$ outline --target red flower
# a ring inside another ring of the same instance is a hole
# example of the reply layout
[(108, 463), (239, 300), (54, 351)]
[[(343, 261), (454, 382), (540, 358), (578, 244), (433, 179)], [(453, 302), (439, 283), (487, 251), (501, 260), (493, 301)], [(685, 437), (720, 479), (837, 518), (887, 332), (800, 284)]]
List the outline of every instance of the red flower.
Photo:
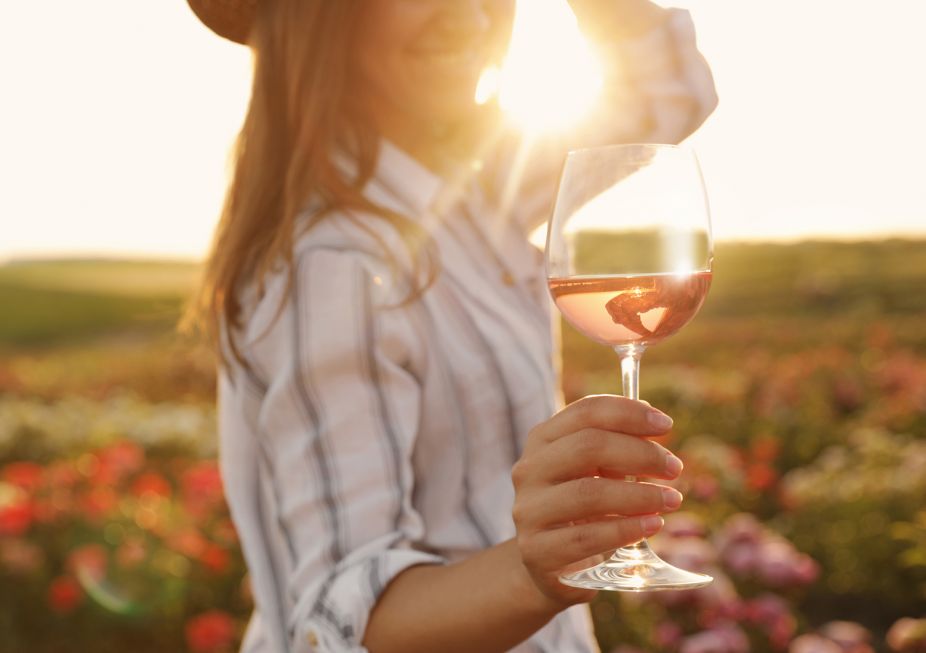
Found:
[(80, 479), (80, 474), (72, 461), (57, 461), (49, 464), (45, 470), (45, 479), (48, 486), (57, 489), (68, 488), (76, 484)]
[(219, 521), (213, 528), (212, 534), (214, 539), (219, 542), (229, 546), (237, 545), (238, 541), (238, 537), (234, 525), (230, 519), (225, 518)]
[(207, 543), (204, 537), (198, 531), (191, 529), (185, 529), (172, 534), (167, 541), (168, 546), (173, 550), (180, 554), (189, 558), (197, 558), (202, 554), (206, 547)]
[(72, 612), (83, 600), (83, 592), (77, 581), (72, 576), (60, 576), (53, 580), (49, 587), (48, 596), (48, 602), (51, 609), (60, 614), (66, 614)]
[(750, 488), (760, 491), (766, 490), (772, 486), (777, 479), (777, 474), (775, 470), (766, 464), (761, 462), (757, 462), (748, 466), (747, 471), (747, 483)]
[(230, 562), (230, 557), (228, 552), (220, 546), (209, 543), (200, 555), (200, 562), (208, 569), (214, 573), (220, 574), (227, 570)]
[(185, 636), (188, 647), (194, 653), (215, 653), (228, 650), (234, 642), (235, 634), (235, 625), (231, 616), (224, 612), (217, 610), (211, 610), (190, 619), (185, 626)]
[(34, 512), (32, 504), (26, 500), (12, 502), (11, 504), (0, 506), (0, 535), (11, 535), (16, 536), (24, 534), (30, 527), (34, 518)]
[(137, 496), (153, 495), (154, 496), (167, 498), (171, 496), (172, 490), (170, 484), (162, 475), (152, 472), (147, 472), (142, 474), (136, 479), (132, 485), (132, 493)]
[(122, 441), (113, 444), (99, 451), (97, 455), (99, 463), (92, 480), (98, 483), (112, 484), (118, 482), (127, 476), (141, 469), (144, 464), (144, 451), (138, 444), (128, 441)]
[(115, 509), (117, 502), (117, 497), (111, 488), (106, 486), (93, 488), (83, 497), (81, 507), (85, 515), (91, 520), (98, 521)]
[(117, 467), (128, 472), (134, 472), (141, 468), (144, 463), (144, 451), (141, 446), (134, 442), (125, 440), (117, 442), (102, 450), (99, 455), (103, 462)]
[(778, 456), (780, 449), (780, 442), (774, 436), (768, 435), (762, 435), (752, 442), (752, 457), (757, 461), (768, 463), (774, 461)]
[(214, 461), (206, 461), (193, 466), (184, 473), (181, 480), (185, 505), (188, 511), (195, 515), (203, 516), (212, 508), (222, 504), (224, 497), (222, 483), (218, 467)]
[(2, 473), (2, 477), (5, 482), (19, 487), (27, 491), (34, 491), (41, 483), (42, 479), (43, 469), (40, 465), (30, 462), (15, 462), (5, 466)]

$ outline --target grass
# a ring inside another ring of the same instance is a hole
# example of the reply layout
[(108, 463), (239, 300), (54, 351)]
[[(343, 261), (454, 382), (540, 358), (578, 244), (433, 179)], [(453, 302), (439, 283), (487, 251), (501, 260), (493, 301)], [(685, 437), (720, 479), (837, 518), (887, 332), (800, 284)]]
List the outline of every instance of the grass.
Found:
[(89, 337), (129, 331), (166, 331), (175, 323), (194, 284), (198, 268), (195, 264), (179, 262), (103, 260), (49, 260), (9, 263), (0, 267), (0, 350), (28, 346), (40, 346), (80, 341)]

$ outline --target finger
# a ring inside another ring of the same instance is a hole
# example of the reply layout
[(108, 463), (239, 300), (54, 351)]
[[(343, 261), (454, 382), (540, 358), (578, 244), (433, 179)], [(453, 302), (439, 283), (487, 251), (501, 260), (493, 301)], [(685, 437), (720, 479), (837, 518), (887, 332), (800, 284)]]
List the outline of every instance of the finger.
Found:
[(546, 572), (560, 570), (578, 561), (634, 543), (659, 531), (663, 524), (663, 519), (657, 515), (648, 515), (641, 517), (632, 517), (609, 519), (555, 529), (542, 531), (524, 539), (521, 544), (522, 550), (527, 549), (524, 555), (530, 555), (535, 566)]
[(643, 402), (612, 395), (597, 395), (584, 397), (569, 405), (548, 420), (535, 427), (532, 436), (547, 444), (566, 435), (587, 428), (594, 428), (640, 436), (657, 436), (666, 433), (672, 426), (672, 419), (660, 411)]
[(676, 510), (681, 504), (683, 495), (673, 488), (649, 483), (631, 482), (601, 477), (584, 477), (540, 489), (516, 501), (514, 518), (521, 526), (538, 530), (557, 526), (581, 519), (598, 518), (607, 515), (631, 516), (664, 512)]
[(646, 439), (592, 428), (587, 428), (560, 438), (538, 450), (528, 463), (534, 467), (534, 479), (556, 483), (585, 476), (609, 476), (615, 478), (631, 475), (670, 479), (676, 478), (681, 472), (683, 467), (682, 461), (661, 445)]

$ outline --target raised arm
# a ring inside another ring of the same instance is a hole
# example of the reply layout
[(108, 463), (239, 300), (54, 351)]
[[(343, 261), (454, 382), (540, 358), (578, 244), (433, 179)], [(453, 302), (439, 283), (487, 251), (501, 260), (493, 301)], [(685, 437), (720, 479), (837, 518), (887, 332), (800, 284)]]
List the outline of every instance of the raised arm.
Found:
[[(485, 185), (497, 198), (508, 197), (510, 217), (529, 231), (547, 219), (564, 157), (570, 149), (631, 142), (678, 143), (696, 130), (716, 107), (718, 100), (710, 68), (697, 47), (694, 25), (687, 10), (665, 9), (646, 0), (570, 0), (580, 27), (603, 60), (604, 84), (600, 98), (582, 122), (565, 131), (526, 138), (517, 132), (509, 132), (498, 146), (486, 167)], [(522, 168), (515, 163), (520, 157), (527, 164)]]

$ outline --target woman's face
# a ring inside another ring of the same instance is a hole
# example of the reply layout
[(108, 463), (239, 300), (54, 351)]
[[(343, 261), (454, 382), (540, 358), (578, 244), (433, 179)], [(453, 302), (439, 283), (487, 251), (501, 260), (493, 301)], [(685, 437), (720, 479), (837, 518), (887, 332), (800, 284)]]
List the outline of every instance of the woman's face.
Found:
[(474, 94), (481, 72), (491, 60), (498, 59), (506, 47), (511, 28), (514, 0), (365, 0), (357, 33), (357, 67), (363, 88), (361, 96), (383, 127), (396, 124), (445, 125), (467, 118), (474, 106)]

